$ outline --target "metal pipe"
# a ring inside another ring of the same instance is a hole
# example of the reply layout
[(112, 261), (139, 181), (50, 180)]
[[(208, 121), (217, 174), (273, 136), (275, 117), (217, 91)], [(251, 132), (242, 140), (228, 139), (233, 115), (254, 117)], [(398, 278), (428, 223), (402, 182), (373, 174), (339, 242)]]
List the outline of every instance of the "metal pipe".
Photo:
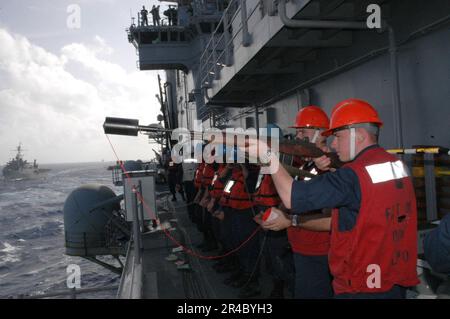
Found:
[(142, 234), (145, 230), (144, 221), (144, 205), (143, 207), (144, 202), (142, 186), (142, 182), (143, 181), (139, 180), (139, 193), (140, 195), (139, 204), (140, 222), (141, 232)]
[(187, 86), (186, 73), (183, 72), (183, 81), (185, 101), (186, 120), (186, 127), (189, 129), (191, 129), (190, 124), (189, 126), (190, 122), (189, 116), (190, 118), (189, 106), (188, 97)]
[(392, 86), (393, 117), (393, 121), (395, 129), (396, 139), (396, 145), (403, 149), (402, 119), (401, 105), (400, 98), (400, 88), (398, 67), (397, 52), (397, 46), (396, 42), (395, 33), (391, 25), (387, 25), (389, 40), (390, 66)]
[(433, 221), (438, 219), (438, 213), (436, 195), (436, 186), (435, 171), (434, 158), (434, 154), (428, 153), (424, 153), (424, 168), (425, 172), (424, 176), (425, 182), (426, 207), (426, 213), (427, 221)]
[[(164, 104), (163, 98), (163, 94), (161, 84), (161, 79), (159, 73), (157, 77), (158, 79), (158, 85), (160, 94), (160, 98), (161, 110), (163, 114), (164, 120), (164, 127), (170, 129), (168, 116), (166, 112), (166, 108)], [(166, 135), (166, 148), (169, 149), (170, 149), (170, 143), (168, 135)]]
[(251, 37), (248, 30), (248, 22), (247, 11), (246, 0), (240, 0), (241, 13), (242, 25), (242, 44), (245, 48), (251, 44)]
[(368, 29), (366, 22), (350, 21), (323, 20), (302, 20), (288, 19), (286, 9), (286, 4), (287, 0), (280, 0), (278, 4), (278, 10), (280, 18), (282, 22), (286, 27), (293, 28), (303, 28), (326, 29)]
[(229, 29), (228, 14), (226, 11), (224, 14), (223, 21), (223, 25), (224, 31), (223, 29), (224, 39), (225, 61), (224, 61), (226, 66), (230, 66), (232, 65), (231, 60), (230, 50), (229, 46), (230, 38)]
[(258, 105), (255, 105), (255, 123), (257, 135), (257, 138), (259, 138), (259, 112)]

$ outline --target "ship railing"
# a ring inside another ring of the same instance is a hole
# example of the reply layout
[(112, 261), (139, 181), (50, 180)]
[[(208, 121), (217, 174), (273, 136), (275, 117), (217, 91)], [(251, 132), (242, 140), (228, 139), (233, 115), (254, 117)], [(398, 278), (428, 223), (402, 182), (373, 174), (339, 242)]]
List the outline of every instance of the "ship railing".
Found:
[(142, 188), (141, 182), (140, 180), (138, 185), (134, 185), (130, 189), (132, 192), (132, 214), (133, 218), (132, 223), (132, 241), (129, 242), (127, 253), (127, 258), (125, 268), (124, 266), (125, 271), (123, 272), (117, 296), (120, 299), (141, 299), (143, 294), (143, 269), (142, 265), (143, 261), (142, 254), (143, 246), (142, 235), (145, 230), (143, 212), (143, 207), (142, 196), (140, 196)]
[[(251, 45), (251, 38), (248, 29), (248, 22), (260, 5), (258, 5), (248, 14), (247, 9), (246, 0), (231, 0), (228, 6), (224, 11), (222, 17), (219, 22), (204, 50), (200, 58), (200, 72), (201, 88), (207, 88), (211, 87), (212, 81), (219, 79), (220, 71), (223, 67), (233, 65), (233, 44), (237, 35), (242, 34), (242, 38), (241, 42), (244, 47)], [(230, 31), (230, 28), (238, 17), (240, 13), (241, 22), (238, 28)], [(220, 31), (223, 27), (222, 32)]]

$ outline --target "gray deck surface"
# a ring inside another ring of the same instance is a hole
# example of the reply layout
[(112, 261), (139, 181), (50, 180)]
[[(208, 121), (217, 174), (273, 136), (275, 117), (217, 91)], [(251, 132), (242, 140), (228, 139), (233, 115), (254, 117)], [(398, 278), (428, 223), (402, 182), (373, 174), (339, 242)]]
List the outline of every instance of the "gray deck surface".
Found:
[[(167, 236), (162, 229), (144, 235), (144, 252), (143, 256), (144, 274), (144, 298), (157, 298), (170, 299), (174, 298), (185, 299), (210, 299), (238, 299), (239, 289), (230, 287), (224, 284), (223, 280), (231, 275), (230, 273), (218, 274), (211, 266), (218, 260), (209, 260), (198, 257), (184, 251), (175, 254), (189, 263), (190, 270), (178, 270), (174, 261), (167, 261), (166, 257), (172, 254), (172, 249), (178, 246)], [(208, 256), (215, 256), (218, 252), (203, 253), (194, 247), (202, 242), (202, 234), (197, 230), (195, 225), (189, 220), (185, 202), (180, 199), (176, 202), (172, 202), (163, 197), (160, 204), (165, 207), (159, 212), (162, 223), (166, 229), (170, 229), (170, 235), (189, 249), (193, 249), (198, 254)], [(272, 279), (262, 271), (260, 275), (261, 295), (255, 298), (265, 298), (270, 294)]]

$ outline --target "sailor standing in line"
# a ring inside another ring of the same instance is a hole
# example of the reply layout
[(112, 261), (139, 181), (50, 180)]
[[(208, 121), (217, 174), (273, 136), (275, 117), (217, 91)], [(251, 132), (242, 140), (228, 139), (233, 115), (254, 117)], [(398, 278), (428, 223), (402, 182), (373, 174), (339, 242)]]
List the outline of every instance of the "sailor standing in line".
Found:
[[(288, 239), (286, 230), (274, 231), (268, 230), (260, 237), (265, 237), (261, 240), (263, 246), (264, 256), (266, 260), (266, 264), (270, 267), (273, 284), (272, 290), (268, 298), (284, 298), (284, 291), (286, 286), (291, 289), (290, 293), (293, 294), (294, 270), (293, 259), (291, 250)], [(262, 174), (260, 171), (253, 196), (253, 201), (257, 208), (258, 215), (254, 218), (256, 223), (261, 224), (266, 213), (270, 217), (271, 207), (279, 207), (281, 201), (274, 185), (270, 174)], [(279, 127), (273, 124), (267, 124), (267, 136), (269, 140), (274, 134), (273, 130), (279, 130), (278, 136), (283, 136)], [(252, 296), (252, 292), (248, 289), (247, 293)]]
[[(406, 298), (406, 287), (416, 286), (419, 282), (416, 271), (417, 249), (417, 209), (413, 185), (406, 166), (396, 157), (388, 153), (378, 145), (378, 134), (382, 123), (375, 109), (367, 102), (356, 99), (349, 99), (341, 102), (335, 107), (331, 117), (330, 129), (322, 133), (325, 136), (335, 136), (331, 146), (337, 153), (344, 166), (332, 173), (322, 175), (310, 181), (294, 181), (284, 168), (280, 166), (276, 155), (268, 152), (267, 144), (254, 140), (250, 141), (248, 151), (254, 156), (259, 153), (266, 154), (272, 165), (278, 168), (272, 171), (272, 177), (279, 194), (284, 204), (293, 213), (290, 217), (293, 223), (298, 216), (310, 211), (329, 207), (333, 207), (331, 222), (331, 238), (329, 256), (330, 271), (333, 277), (333, 287), (336, 298)], [(282, 217), (265, 223), (265, 227), (272, 230), (282, 229)], [(329, 158), (324, 157), (318, 167), (325, 171), (330, 162)], [(272, 208), (281, 215), (282, 211)]]
[[(232, 169), (231, 176), (224, 188), (224, 195), (219, 203), (224, 207), (225, 214), (231, 216), (231, 233), (234, 249), (246, 241), (256, 231), (259, 226), (254, 220), (256, 214), (251, 197), (258, 177), (259, 167), (255, 165), (247, 164), (234, 164)], [(259, 236), (253, 236), (245, 245), (241, 247), (237, 253), (239, 264), (239, 270), (235, 272), (223, 282), (235, 288), (241, 288), (239, 294), (239, 298), (246, 298), (259, 295), (261, 292), (259, 284), (259, 272), (258, 257), (260, 244), (259, 243)]]
[[(284, 214), (280, 215), (280, 219), (282, 220), (286, 229), (293, 254), (295, 267), (295, 277), (294, 298), (303, 299), (324, 299), (333, 297), (332, 283), (331, 285), (332, 278), (329, 270), (328, 261), (328, 255), (330, 243), (330, 223), (331, 219), (329, 213), (319, 210), (311, 212), (299, 219), (295, 219), (294, 223)], [(326, 139), (320, 133), (329, 128), (329, 120), (327, 115), (320, 107), (314, 106), (308, 106), (300, 109), (296, 117), (295, 124), (291, 127), (296, 129), (296, 138), (302, 140), (307, 140), (323, 150), (327, 150), (326, 145)], [(314, 175), (323, 174), (311, 159), (300, 158), (296, 158), (293, 165)]]

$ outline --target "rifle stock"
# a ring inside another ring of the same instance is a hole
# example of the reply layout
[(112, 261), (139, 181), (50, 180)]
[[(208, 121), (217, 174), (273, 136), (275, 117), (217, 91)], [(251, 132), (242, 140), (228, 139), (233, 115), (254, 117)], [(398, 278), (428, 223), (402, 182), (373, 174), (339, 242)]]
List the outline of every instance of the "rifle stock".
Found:
[(297, 176), (303, 178), (307, 177), (309, 178), (313, 178), (317, 176), (309, 172), (292, 166), (285, 164), (281, 164), (292, 177), (296, 177)]
[(333, 152), (325, 152), (319, 148), (314, 144), (306, 141), (298, 140), (282, 140), (279, 145), (279, 149), (280, 153), (282, 153), (299, 157), (314, 158), (320, 157), (324, 155), (330, 158), (331, 162), (331, 167), (338, 168), (342, 166), (343, 164), (339, 159), (337, 154)]

